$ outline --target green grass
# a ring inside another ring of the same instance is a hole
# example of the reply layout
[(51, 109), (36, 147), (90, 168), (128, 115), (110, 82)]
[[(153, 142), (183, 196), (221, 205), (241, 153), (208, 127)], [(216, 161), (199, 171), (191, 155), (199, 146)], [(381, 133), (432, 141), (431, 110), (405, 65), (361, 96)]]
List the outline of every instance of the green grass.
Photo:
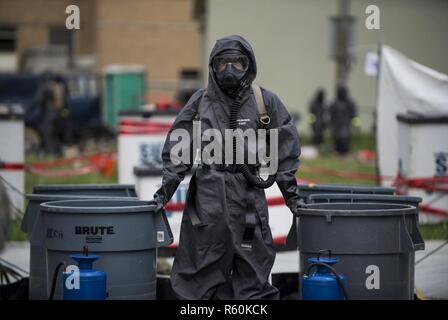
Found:
[(102, 176), (100, 173), (92, 173), (78, 176), (66, 177), (45, 177), (32, 174), (28, 173), (26, 175), (26, 181), (25, 185), (26, 193), (32, 193), (33, 185), (48, 184), (91, 184), (114, 183), (118, 182), (117, 181), (116, 169), (114, 173), (111, 177)]
[[(335, 154), (332, 149), (331, 139), (326, 135), (324, 143), (319, 148), (320, 154), (318, 158), (313, 160), (303, 159), (301, 161), (302, 170), (299, 168), (297, 175), (301, 178), (311, 180), (320, 183), (331, 183), (369, 185), (375, 185), (376, 182), (363, 179), (359, 179), (340, 177), (313, 173), (309, 173), (306, 169), (316, 167), (341, 171), (354, 172), (369, 174), (375, 174), (375, 165), (373, 161), (369, 162), (361, 161), (356, 158), (356, 153), (360, 150), (366, 149), (372, 151), (376, 150), (374, 136), (367, 134), (353, 135), (352, 146), (352, 151), (350, 155), (342, 157)], [(308, 145), (311, 140), (309, 136), (301, 135), (300, 138), (302, 145)]]
[[(48, 177), (42, 176), (27, 172), (25, 176), (25, 193), (32, 193), (33, 185), (46, 184), (91, 184), (112, 183), (116, 183), (118, 180), (116, 167), (114, 171), (110, 177), (106, 177), (98, 173), (92, 173), (83, 175), (66, 177)], [(26, 157), (26, 163), (29, 164), (36, 162), (58, 160), (53, 157), (40, 158), (31, 155)], [(62, 166), (57, 169), (63, 169), (69, 166)]]
[[(111, 183), (115, 183), (118, 181), (117, 176), (117, 171), (116, 168), (110, 177), (106, 177), (98, 173), (92, 173), (83, 175), (67, 177), (48, 177), (36, 175), (28, 172), (25, 175), (25, 193), (28, 194), (33, 192), (33, 188), (35, 185), (46, 184), (92, 184)], [(21, 215), (11, 222), (8, 235), (9, 240), (16, 241), (25, 241), (29, 240), (27, 234), (23, 233), (20, 229), (22, 219), (22, 215)], [(55, 160), (55, 158), (45, 157), (47, 158), (39, 158), (35, 156), (26, 156), (26, 163)]]
[(353, 157), (341, 157), (334, 155), (328, 155), (326, 156), (321, 156), (316, 159), (310, 160), (303, 159), (301, 162), (302, 171), (299, 167), (297, 175), (301, 178), (321, 183), (331, 183), (369, 185), (376, 185), (375, 181), (371, 180), (359, 179), (326, 175), (315, 173), (307, 172), (307, 168), (311, 168), (316, 167), (341, 171), (374, 174), (375, 170), (374, 164), (362, 162)]
[(428, 224), (420, 225), (420, 230), (422, 235), (425, 240), (436, 239), (448, 239), (448, 222), (443, 222), (441, 223), (429, 225)]
[[(376, 151), (376, 139), (374, 135), (367, 133), (359, 133), (353, 135), (352, 140), (351, 147), (353, 151), (358, 151), (363, 149), (367, 149), (372, 151)], [(328, 132), (326, 132), (325, 138), (321, 148), (325, 153), (330, 153), (332, 149), (332, 145), (331, 138)], [(307, 145), (311, 144), (311, 136), (304, 134), (300, 134), (300, 141), (302, 145)]]
[(17, 217), (16, 219), (12, 221), (9, 227), (8, 234), (8, 239), (11, 241), (28, 241), (29, 239), (28, 235), (26, 233), (22, 232), (20, 228), (22, 220), (22, 217)]

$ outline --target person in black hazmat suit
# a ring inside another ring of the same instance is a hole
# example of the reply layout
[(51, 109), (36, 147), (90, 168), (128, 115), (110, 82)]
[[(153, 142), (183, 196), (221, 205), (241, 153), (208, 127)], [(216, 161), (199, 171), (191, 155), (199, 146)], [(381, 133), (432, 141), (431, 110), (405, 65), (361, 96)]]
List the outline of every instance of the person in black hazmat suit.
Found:
[(323, 89), (319, 89), (310, 103), (309, 107), (310, 119), (311, 127), (313, 135), (312, 142), (314, 145), (319, 146), (323, 142), (323, 138), (325, 127), (325, 116), (327, 111), (325, 101), (325, 92)]
[(357, 115), (357, 107), (356, 105), (349, 96), (348, 89), (343, 86), (339, 86), (337, 90), (337, 97), (330, 107), (331, 126), (335, 151), (342, 155), (347, 154), (350, 150), (351, 139), (352, 121)]
[[(272, 237), (268, 222), (268, 210), (264, 190), (251, 184), (242, 165), (204, 164), (196, 169), (190, 183), (182, 221), (179, 244), (172, 269), (171, 282), (173, 290), (180, 299), (278, 299), (278, 289), (269, 284), (268, 279), (275, 257)], [(177, 141), (170, 141), (169, 136), (176, 129), (186, 129), (192, 137), (193, 121), (200, 114), (202, 132), (209, 128), (219, 129), (224, 138), (224, 129), (238, 126), (241, 130), (259, 128), (259, 112), (251, 85), (256, 76), (257, 70), (254, 53), (249, 43), (240, 36), (233, 35), (218, 40), (211, 53), (209, 63), (209, 78), (207, 88), (198, 90), (181, 110), (169, 132), (162, 151), (163, 167), (162, 187), (155, 193), (153, 202), (159, 211), (170, 199), (187, 172), (192, 168), (192, 161), (175, 165), (170, 158), (170, 153)], [(297, 209), (302, 206), (295, 177), (299, 162), (300, 148), (297, 130), (287, 110), (278, 97), (267, 89), (262, 89), (263, 97), (270, 120), (270, 128), (278, 128), (278, 170), (274, 177), (291, 211), (297, 214)], [(252, 165), (250, 169), (253, 174), (256, 166)]]
[(47, 153), (61, 155), (63, 143), (71, 142), (71, 128), (69, 118), (70, 113), (68, 104), (69, 96), (68, 86), (64, 78), (49, 71), (46, 71), (41, 75), (34, 103), (40, 110), (40, 118), (37, 122), (37, 128), (42, 137), (43, 143), (43, 148)]

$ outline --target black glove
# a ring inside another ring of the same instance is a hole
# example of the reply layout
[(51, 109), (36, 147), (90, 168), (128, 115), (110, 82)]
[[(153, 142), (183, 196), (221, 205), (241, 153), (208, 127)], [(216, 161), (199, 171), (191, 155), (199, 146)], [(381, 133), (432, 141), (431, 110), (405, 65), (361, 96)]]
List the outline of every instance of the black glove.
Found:
[(163, 211), (164, 205), (158, 201), (153, 199), (148, 202), (148, 205), (155, 205), (156, 207), (155, 212), (157, 213), (161, 211), (162, 209)]
[(299, 216), (299, 209), (303, 208), (307, 208), (307, 206), (303, 200), (304, 199), (300, 199), (296, 201), (295, 201), (289, 205), (289, 207), (291, 211), (295, 216)]

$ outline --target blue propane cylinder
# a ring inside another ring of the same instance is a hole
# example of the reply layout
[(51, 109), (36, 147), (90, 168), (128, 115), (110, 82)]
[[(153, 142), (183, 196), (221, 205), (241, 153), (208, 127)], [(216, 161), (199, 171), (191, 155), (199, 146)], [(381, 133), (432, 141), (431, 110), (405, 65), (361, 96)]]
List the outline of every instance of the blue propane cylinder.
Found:
[(93, 262), (99, 259), (98, 255), (80, 255), (71, 255), (71, 258), (78, 263), (79, 273), (79, 282), (77, 282), (76, 275), (74, 272), (63, 272), (63, 296), (64, 300), (106, 300), (106, 274), (104, 271), (96, 270), (92, 270)]
[[(338, 273), (332, 266), (339, 262), (339, 258), (331, 258), (331, 252), (329, 257), (314, 257), (307, 259), (311, 263), (308, 267), (305, 273), (302, 277), (302, 300), (342, 300), (347, 299), (345, 288), (346, 279), (344, 275)], [(309, 273), (313, 268), (317, 268), (315, 272)]]

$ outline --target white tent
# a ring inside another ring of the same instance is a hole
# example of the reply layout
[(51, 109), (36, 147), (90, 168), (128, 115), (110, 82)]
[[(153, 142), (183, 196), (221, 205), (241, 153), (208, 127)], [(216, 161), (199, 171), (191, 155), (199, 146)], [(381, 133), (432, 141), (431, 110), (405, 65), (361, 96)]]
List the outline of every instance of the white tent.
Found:
[[(433, 112), (448, 112), (448, 75), (443, 74), (420, 64), (408, 58), (399, 52), (387, 46), (382, 46), (381, 53), (379, 83), (379, 91), (377, 113), (377, 150), (379, 158), (379, 171), (382, 176), (396, 176), (398, 171), (398, 127), (396, 116), (399, 113), (404, 113), (411, 111), (422, 113)], [(392, 181), (390, 180), (383, 180), (383, 185), (389, 185)]]

